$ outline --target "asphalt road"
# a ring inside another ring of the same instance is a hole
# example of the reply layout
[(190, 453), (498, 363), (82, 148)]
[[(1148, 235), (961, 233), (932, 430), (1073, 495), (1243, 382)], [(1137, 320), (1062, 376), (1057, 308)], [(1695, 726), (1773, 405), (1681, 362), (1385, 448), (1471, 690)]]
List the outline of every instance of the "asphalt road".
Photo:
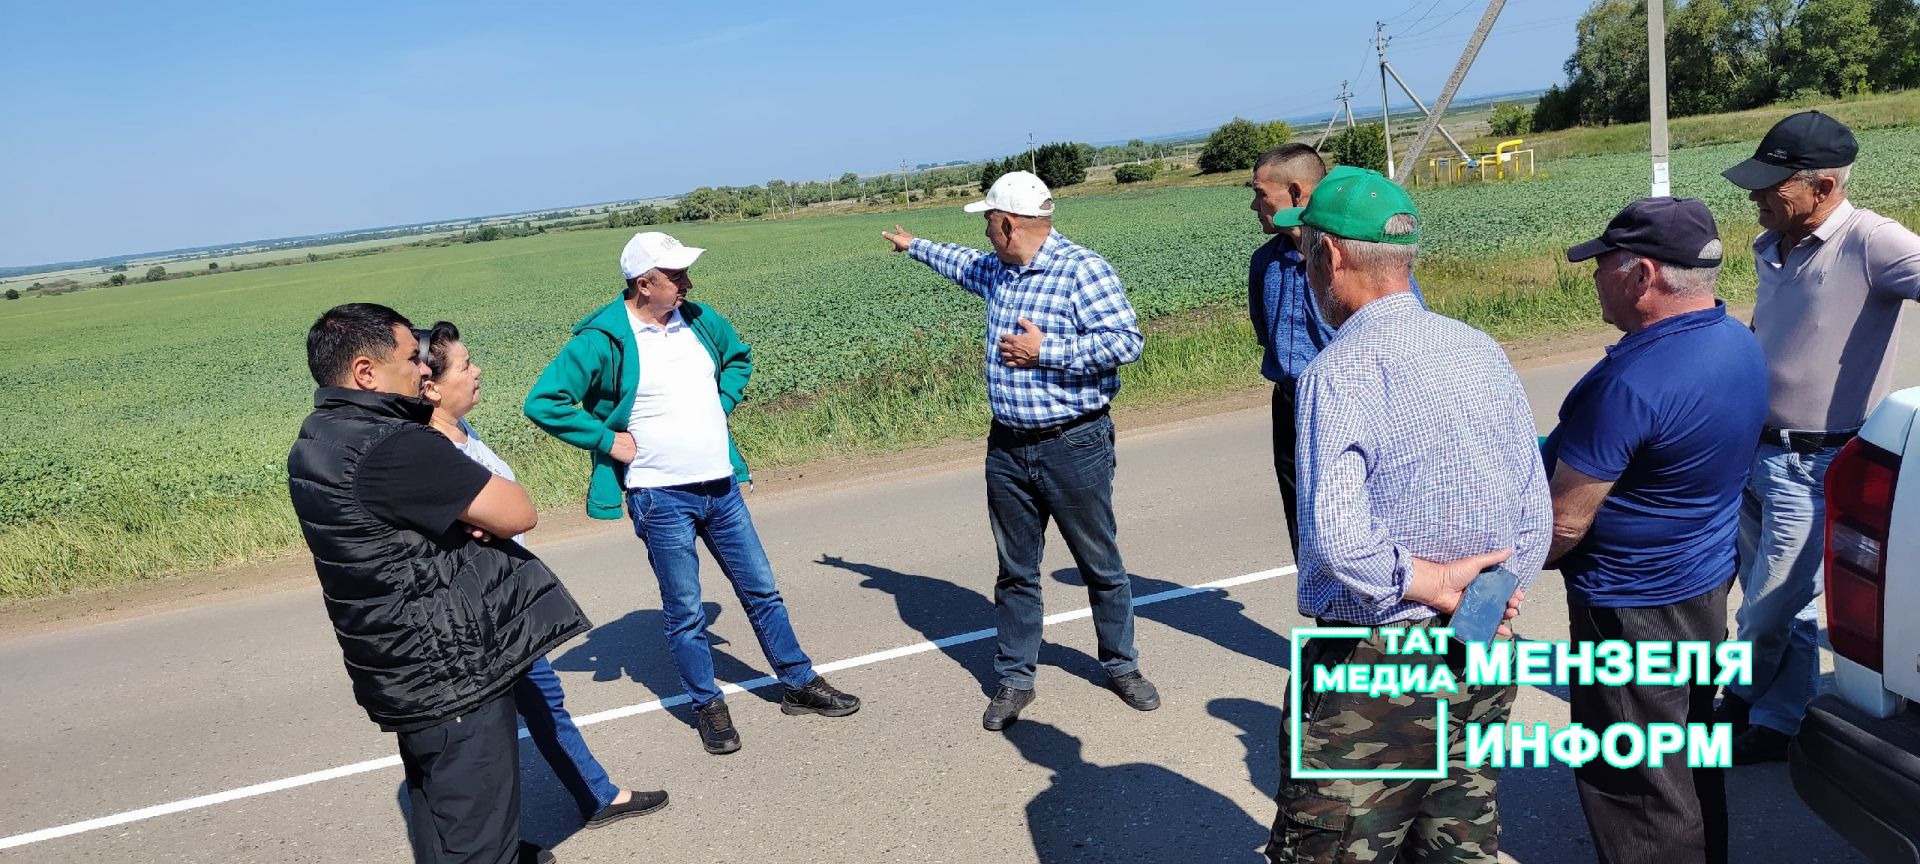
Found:
[[(1123, 552), (1136, 581), (1143, 669), (1163, 690), (1164, 708), (1137, 714), (1101, 686), (1090, 621), (1081, 617), (1049, 624), (1037, 701), (1006, 735), (979, 729), (991, 669), (993, 553), (978, 457), (905, 476), (795, 495), (764, 487), (749, 499), (804, 645), (818, 664), (852, 660), (829, 677), (867, 702), (849, 719), (782, 716), (772, 687), (730, 697), (746, 747), (731, 757), (706, 756), (675, 697), (679, 688), (661, 636), (657, 594), (641, 545), (620, 522), (559, 543), (530, 542), (566, 580), (598, 628), (551, 655), (592, 748), (620, 784), (671, 791), (667, 811), (587, 832), (531, 747), (523, 755), (525, 835), (556, 847), (562, 861), (1045, 862), (1254, 862), (1271, 822), (1290, 628), (1300, 626), (1277, 493), (1271, 477), (1267, 413), (1259, 408), (1122, 433), (1116, 495)], [(405, 862), (394, 745), (355, 707), (316, 589), (310, 587), (0, 640), (0, 861)], [(1735, 769), (1731, 777), (1734, 861), (1839, 862), (1861, 860), (1798, 802), (1782, 764)], [(1500, 781), (1505, 853), (1524, 864), (1577, 864), (1594, 860), (1566, 769), (1509, 769)], [(752, 682), (768, 669), (733, 597), (709, 561), (704, 572), (721, 679)], [(1536, 582), (1521, 624), (1530, 638), (1566, 638), (1564, 592), (1549, 573)], [(1561, 397), (1593, 358), (1523, 372), (1544, 432)], [(1047, 555), (1049, 611), (1070, 612), (1087, 604), (1056, 534)], [(1524, 687), (1514, 719), (1566, 723), (1564, 692)], [(1920, 383), (1920, 327), (1906, 326), (1900, 383)], [(1238, 578), (1230, 587), (1187, 593), (1182, 588)]]

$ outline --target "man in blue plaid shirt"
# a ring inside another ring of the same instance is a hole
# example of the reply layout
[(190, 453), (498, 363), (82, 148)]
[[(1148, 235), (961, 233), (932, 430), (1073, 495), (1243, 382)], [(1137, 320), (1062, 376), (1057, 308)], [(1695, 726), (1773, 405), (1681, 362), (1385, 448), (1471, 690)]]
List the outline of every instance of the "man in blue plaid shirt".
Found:
[(998, 732), (1032, 701), (1043, 620), (1040, 567), (1047, 522), (1056, 519), (1090, 595), (1101, 661), (1116, 692), (1130, 707), (1144, 711), (1159, 707), (1160, 695), (1138, 670), (1130, 581), (1118, 550), (1111, 496), (1115, 451), (1108, 404), (1119, 389), (1118, 367), (1139, 358), (1143, 343), (1136, 316), (1111, 265), (1052, 229), (1053, 198), (1043, 181), (1022, 170), (999, 177), (984, 200), (966, 206), (967, 212), (984, 212), (993, 252), (917, 238), (898, 227), (882, 234), (898, 252), (904, 252), (987, 302), (986, 373), (993, 422), (986, 461), (989, 512), (999, 558), (996, 594), (1000, 686), (983, 715), (983, 728)]

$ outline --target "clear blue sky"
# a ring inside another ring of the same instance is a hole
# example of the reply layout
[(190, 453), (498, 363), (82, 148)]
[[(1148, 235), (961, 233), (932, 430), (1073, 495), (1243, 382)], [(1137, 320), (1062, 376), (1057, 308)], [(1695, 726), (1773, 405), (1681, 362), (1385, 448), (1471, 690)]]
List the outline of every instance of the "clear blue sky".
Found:
[[(1209, 128), (1237, 115), (1260, 120), (1329, 109), (1342, 79), (1353, 79), (1358, 110), (1378, 111), (1379, 85), (1370, 45), (1374, 20), (1389, 20), (1389, 58), (1425, 100), (1435, 98), (1485, 0), (1384, 0), (1338, 4), (1187, 2), (1038, 3), (994, 8), (975, 4), (605, 3), (39, 3), (5, 0), (0, 62), (0, 267), (678, 193), (699, 185), (743, 185), (1000, 155), (1037, 140), (1102, 141)], [(1461, 94), (1540, 88), (1560, 80), (1584, 0), (1511, 0)]]

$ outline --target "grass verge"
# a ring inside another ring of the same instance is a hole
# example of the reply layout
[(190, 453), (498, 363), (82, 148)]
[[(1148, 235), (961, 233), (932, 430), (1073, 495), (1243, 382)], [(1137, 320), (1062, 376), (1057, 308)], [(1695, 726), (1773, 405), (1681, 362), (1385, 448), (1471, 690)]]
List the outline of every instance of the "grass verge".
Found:
[[(0, 529), (0, 602), (101, 588), (248, 560), (286, 551), (301, 542), (297, 523), (284, 495), (258, 495), (232, 499), (183, 500), (159, 509), (131, 497), (125, 506), (59, 520), (43, 520)], [(736, 435), (756, 470), (778, 469), (825, 459), (867, 456), (984, 435), (988, 417), (980, 354), (968, 352), (904, 357), (890, 371), (775, 404), (745, 403), (732, 420)], [(1258, 384), (1258, 354), (1243, 309), (1213, 307), (1150, 322), (1144, 358), (1127, 368), (1121, 405), (1171, 404)], [(585, 463), (578, 451), (551, 440), (516, 459), (515, 469), (543, 510), (580, 508), (584, 493)]]
[[(1744, 111), (1674, 118), (1669, 121), (1670, 148), (1679, 149), (1734, 143), (1756, 144), (1775, 123), (1791, 114), (1810, 109), (1820, 110), (1848, 125), (1855, 131), (1911, 125), (1920, 112), (1920, 89), (1837, 99), (1815, 98), (1790, 101)], [(1646, 153), (1651, 132), (1648, 122), (1598, 127), (1580, 127), (1554, 132), (1522, 134), (1538, 160), (1627, 153)], [(1472, 154), (1490, 153), (1501, 138), (1492, 135), (1462, 142)]]
[[(164, 509), (136, 500), (102, 514), (24, 524), (0, 530), (0, 602), (115, 586), (159, 576), (189, 572), (284, 552), (300, 543), (297, 524), (283, 495), (261, 495), (232, 499), (181, 500)], [(733, 419), (734, 430), (756, 470), (780, 469), (825, 459), (854, 458), (983, 436), (988, 416), (980, 353), (971, 350), (903, 357), (889, 371), (774, 404), (745, 403)], [(1230, 303), (1149, 321), (1143, 359), (1125, 368), (1119, 407), (1169, 406), (1261, 385), (1258, 352), (1243, 307)], [(1532, 260), (1470, 266), (1442, 263), (1423, 269), (1422, 280), (1437, 307), (1492, 331), (1517, 336), (1592, 325), (1595, 314), (1567, 309), (1584, 299), (1587, 311), (1593, 305), (1585, 274), (1541, 268)], [(578, 452), (554, 441), (516, 458), (516, 469), (543, 510), (579, 508), (584, 493), (585, 465)]]

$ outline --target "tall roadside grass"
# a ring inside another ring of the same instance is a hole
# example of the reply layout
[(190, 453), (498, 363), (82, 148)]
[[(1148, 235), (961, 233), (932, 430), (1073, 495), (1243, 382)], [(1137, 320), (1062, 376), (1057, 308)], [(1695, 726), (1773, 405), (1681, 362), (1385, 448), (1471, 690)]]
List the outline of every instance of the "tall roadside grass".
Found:
[[(1831, 115), (1856, 131), (1912, 125), (1920, 115), (1920, 89), (1839, 99), (1816, 98), (1791, 101), (1739, 112), (1674, 118), (1669, 122), (1670, 147), (1676, 149), (1738, 143), (1756, 144), (1771, 126), (1788, 115), (1813, 108)], [(1651, 129), (1647, 122), (1600, 127), (1582, 127), (1552, 132), (1519, 135), (1535, 150), (1537, 160), (1586, 156), (1647, 152)], [(1491, 152), (1499, 139), (1488, 136), (1464, 143), (1471, 153)]]
[[(285, 494), (161, 501), (132, 490), (102, 490), (102, 495), (120, 495), (104, 513), (0, 528), (0, 602), (104, 587), (263, 557), (296, 548), (302, 538)], [(924, 350), (899, 359), (888, 371), (771, 404), (743, 403), (732, 425), (742, 449), (757, 470), (777, 469), (832, 458), (861, 457), (984, 435), (988, 422), (982, 349), (943, 353)], [(1241, 307), (1216, 306), (1148, 322), (1145, 356), (1125, 369), (1122, 405), (1149, 406), (1187, 401), (1258, 384), (1258, 352)], [(542, 510), (583, 508), (587, 468), (580, 452), (550, 440), (515, 457), (515, 469)]]

